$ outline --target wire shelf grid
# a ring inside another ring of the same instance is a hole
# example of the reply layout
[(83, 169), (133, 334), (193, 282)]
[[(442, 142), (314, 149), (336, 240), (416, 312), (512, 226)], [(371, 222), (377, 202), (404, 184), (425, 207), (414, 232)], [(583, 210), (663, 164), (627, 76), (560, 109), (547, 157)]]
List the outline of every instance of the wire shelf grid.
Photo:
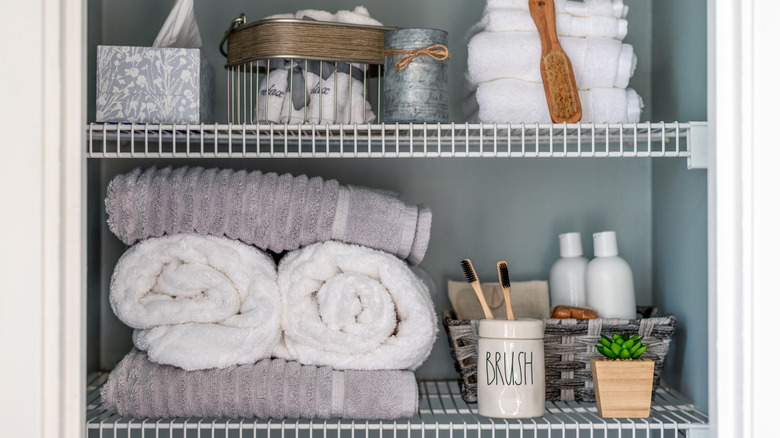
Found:
[(434, 124), (293, 125), (283, 124), (221, 124), (203, 125), (127, 124), (92, 123), (87, 126), (87, 158), (377, 158), (466, 157), (500, 158), (513, 157), (691, 157), (691, 128), (694, 122), (646, 122), (626, 124)]
[(100, 397), (100, 388), (107, 378), (107, 373), (100, 373), (93, 376), (87, 388), (87, 437), (150, 436), (206, 436), (245, 437), (293, 435), (297, 438), (332, 435), (338, 437), (410, 437), (415, 436), (481, 438), (506, 438), (510, 436), (549, 437), (599, 437), (603, 436), (638, 437), (669, 437), (688, 436), (696, 432), (706, 433), (709, 429), (707, 416), (667, 387), (660, 387), (652, 404), (650, 417), (645, 419), (606, 419), (599, 416), (594, 403), (562, 402), (547, 402), (544, 417), (518, 420), (492, 419), (477, 414), (477, 405), (465, 403), (460, 396), (457, 381), (419, 381), (420, 401), (418, 414), (412, 418), (394, 421), (322, 419), (274, 420), (198, 418), (149, 420), (125, 418), (106, 410)]

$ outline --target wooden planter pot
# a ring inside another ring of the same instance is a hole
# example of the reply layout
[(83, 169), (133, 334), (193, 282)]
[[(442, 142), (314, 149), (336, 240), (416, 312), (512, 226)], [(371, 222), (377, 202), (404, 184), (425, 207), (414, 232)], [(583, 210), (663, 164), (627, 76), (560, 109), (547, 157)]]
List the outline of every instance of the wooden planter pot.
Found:
[(591, 357), (590, 362), (599, 416), (610, 418), (645, 418), (649, 416), (651, 402), (653, 377), (655, 362), (647, 359), (625, 360), (613, 360), (602, 357)]

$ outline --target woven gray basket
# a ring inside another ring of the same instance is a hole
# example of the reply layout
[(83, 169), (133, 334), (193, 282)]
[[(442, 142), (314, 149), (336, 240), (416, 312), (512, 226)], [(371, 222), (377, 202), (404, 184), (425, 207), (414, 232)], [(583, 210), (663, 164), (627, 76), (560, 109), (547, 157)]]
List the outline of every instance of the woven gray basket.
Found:
[[(630, 335), (638, 333), (645, 338), (641, 341), (649, 347), (642, 357), (656, 362), (653, 386), (653, 396), (658, 386), (665, 358), (669, 350), (669, 345), (676, 330), (676, 320), (672, 314), (633, 320), (621, 319), (596, 319), (586, 320), (564, 319), (545, 319), (545, 334), (544, 341), (545, 355), (546, 399), (550, 401), (574, 401), (595, 402), (595, 397), (589, 361), (590, 357), (601, 355), (594, 349), (602, 334), (609, 336), (613, 334)], [(457, 320), (452, 310), (445, 310), (442, 316), (459, 381), (462, 399), (469, 403), (477, 403), (477, 332), (478, 320)]]

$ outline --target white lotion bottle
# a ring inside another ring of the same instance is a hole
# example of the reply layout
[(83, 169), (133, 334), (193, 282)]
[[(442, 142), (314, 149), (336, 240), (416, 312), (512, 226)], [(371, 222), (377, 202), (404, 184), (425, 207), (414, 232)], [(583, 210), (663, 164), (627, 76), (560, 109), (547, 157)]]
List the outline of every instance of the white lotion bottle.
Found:
[(559, 234), (560, 258), (552, 266), (550, 272), (550, 292), (551, 306), (564, 305), (582, 307), (586, 306), (585, 273), (588, 261), (583, 255), (580, 232)]
[(588, 306), (593, 308), (597, 311), (600, 318), (617, 318), (636, 319), (636, 302), (632, 270), (627, 262), (618, 255), (616, 236), (615, 231), (606, 231), (593, 234), (595, 258), (589, 262), (585, 274), (586, 300)]

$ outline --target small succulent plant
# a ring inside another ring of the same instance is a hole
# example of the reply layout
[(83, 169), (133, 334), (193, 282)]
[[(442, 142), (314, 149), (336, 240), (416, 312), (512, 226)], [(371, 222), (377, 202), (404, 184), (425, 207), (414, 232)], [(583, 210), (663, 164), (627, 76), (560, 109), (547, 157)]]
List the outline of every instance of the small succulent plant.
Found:
[(625, 360), (638, 359), (646, 350), (648, 345), (644, 345), (640, 342), (644, 339), (637, 334), (627, 339), (618, 334), (613, 334), (611, 338), (601, 334), (600, 344), (595, 345), (598, 351), (607, 358), (615, 360), (619, 359)]

